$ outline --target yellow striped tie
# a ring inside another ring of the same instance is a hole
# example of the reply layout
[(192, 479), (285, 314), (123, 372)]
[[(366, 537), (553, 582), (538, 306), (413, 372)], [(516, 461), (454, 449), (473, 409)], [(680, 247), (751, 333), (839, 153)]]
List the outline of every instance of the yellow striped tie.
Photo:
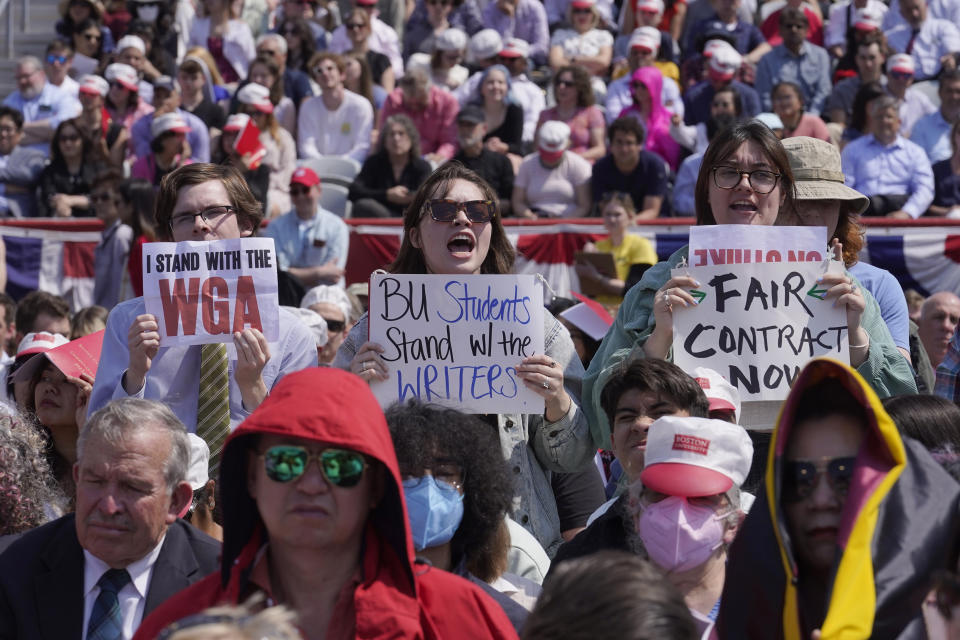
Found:
[(210, 450), (209, 471), (211, 477), (216, 478), (220, 456), (224, 442), (230, 431), (229, 381), (228, 362), (225, 343), (202, 344), (201, 351), (200, 384), (198, 397), (197, 424), (196, 432), (208, 445)]

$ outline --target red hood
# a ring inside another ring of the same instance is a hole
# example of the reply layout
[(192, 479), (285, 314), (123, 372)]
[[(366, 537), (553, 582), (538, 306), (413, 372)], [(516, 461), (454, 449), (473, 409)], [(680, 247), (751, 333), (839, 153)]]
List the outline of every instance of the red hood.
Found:
[(409, 581), (410, 594), (414, 590), (413, 567), (413, 548), (400, 481), (399, 469), (390, 435), (382, 410), (365, 382), (353, 374), (335, 368), (317, 367), (303, 370), (284, 377), (273, 389), (265, 400), (231, 435), (225, 444), (221, 462), (219, 483), (224, 522), (224, 539), (221, 576), (223, 587), (229, 582), (231, 568), (253, 537), (264, 530), (256, 506), (246, 490), (247, 452), (257, 436), (267, 434), (289, 436), (322, 442), (360, 452), (380, 462), (388, 472), (384, 496), (372, 513), (368, 523), (381, 542), (389, 546), (400, 560)]

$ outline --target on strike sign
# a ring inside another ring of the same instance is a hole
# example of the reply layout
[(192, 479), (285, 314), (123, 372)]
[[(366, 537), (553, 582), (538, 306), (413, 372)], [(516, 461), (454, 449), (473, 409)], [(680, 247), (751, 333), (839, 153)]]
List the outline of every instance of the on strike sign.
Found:
[(456, 408), (469, 413), (543, 413), (544, 399), (527, 388), (516, 374), (516, 368), (524, 357), (544, 352), (543, 292), (532, 275), (418, 275), (376, 274), (370, 282), (369, 339), (385, 347), (381, 357), (389, 364), (390, 378), (370, 385), (382, 407), (415, 398)]
[(143, 265), (145, 311), (157, 317), (162, 346), (232, 342), (232, 334), (248, 328), (258, 328), (269, 342), (279, 338), (279, 306), (274, 243), (272, 238), (242, 238), (214, 241), (156, 242), (144, 244)]

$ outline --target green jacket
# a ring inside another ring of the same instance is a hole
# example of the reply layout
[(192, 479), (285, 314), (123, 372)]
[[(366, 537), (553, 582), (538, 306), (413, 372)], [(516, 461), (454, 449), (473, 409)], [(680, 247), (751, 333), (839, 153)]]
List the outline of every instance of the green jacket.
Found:
[[(606, 334), (583, 379), (583, 404), (595, 443), (599, 447), (609, 447), (610, 437), (609, 424), (600, 404), (600, 395), (604, 385), (619, 363), (633, 353), (644, 355), (641, 348), (655, 327), (653, 308), (656, 292), (671, 278), (671, 270), (688, 258), (688, 247), (684, 246), (664, 261), (653, 266), (645, 272), (640, 282), (630, 289), (618, 311), (614, 324)], [(860, 288), (866, 300), (866, 307), (861, 320), (861, 325), (871, 338), (867, 360), (857, 368), (857, 372), (864, 378), (881, 398), (917, 392), (910, 365), (894, 343), (875, 299), (853, 276), (848, 274)], [(672, 352), (666, 358), (672, 361)]]

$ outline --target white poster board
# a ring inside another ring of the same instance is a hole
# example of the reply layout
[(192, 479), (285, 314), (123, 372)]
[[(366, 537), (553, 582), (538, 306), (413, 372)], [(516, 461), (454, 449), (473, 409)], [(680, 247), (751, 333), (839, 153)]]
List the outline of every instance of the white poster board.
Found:
[(258, 328), (269, 343), (279, 339), (279, 308), (275, 250), (273, 238), (242, 238), (213, 241), (157, 242), (145, 244), (143, 250), (144, 299), (146, 311), (158, 319), (161, 346), (188, 345), (210, 343), (231, 343), (233, 333), (248, 328)]
[(533, 275), (410, 275), (376, 274), (371, 278), (369, 301), (369, 340), (380, 344), (385, 349), (381, 356), (388, 364), (390, 378), (370, 385), (382, 407), (414, 398), (455, 408), (468, 413), (543, 413), (545, 404), (542, 397), (526, 388), (514, 370), (526, 356), (544, 353), (543, 292)]
[[(674, 269), (672, 275), (691, 275), (702, 285), (694, 295), (699, 304), (687, 309), (675, 304), (673, 315), (673, 361), (685, 371), (701, 366), (714, 369), (735, 386), (743, 402), (786, 399), (791, 384), (805, 363), (814, 357), (827, 356), (849, 363), (847, 320), (844, 307), (834, 307), (834, 299), (823, 299), (827, 287), (816, 282), (826, 271), (824, 264), (811, 262), (781, 263), (719, 265)], [(831, 270), (841, 268), (839, 263), (830, 261)]]
[(690, 227), (688, 263), (693, 267), (713, 265), (782, 262), (820, 262), (827, 258), (827, 227), (800, 227), (749, 225), (709, 225)]

